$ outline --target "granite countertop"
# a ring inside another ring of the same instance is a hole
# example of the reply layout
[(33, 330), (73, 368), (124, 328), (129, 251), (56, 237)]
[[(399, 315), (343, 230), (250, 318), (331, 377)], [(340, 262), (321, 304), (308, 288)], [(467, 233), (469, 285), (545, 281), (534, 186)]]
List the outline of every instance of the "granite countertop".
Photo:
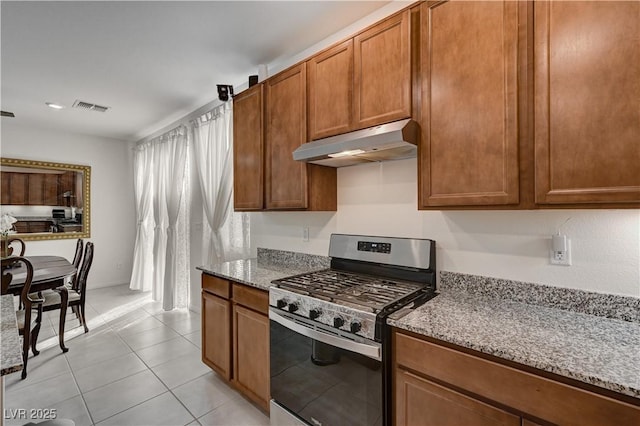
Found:
[[(419, 308), (402, 318), (388, 321), (390, 325), (524, 365), (594, 385), (640, 399), (640, 322), (620, 319), (569, 310), (564, 307), (547, 306), (502, 298), (480, 293), (476, 290), (449, 288)], [(622, 297), (629, 300), (628, 306), (636, 308), (640, 300)]]
[[(640, 303), (640, 299), (635, 298), (600, 294), (447, 272), (442, 272), (438, 296), (402, 318), (388, 320), (389, 325), (524, 365), (594, 385), (640, 399)], [(305, 254), (259, 248), (257, 258), (210, 264), (196, 267), (206, 273), (262, 289), (268, 291), (271, 281), (288, 276), (329, 267), (329, 258)]]
[(22, 347), (18, 331), (16, 319), (16, 308), (14, 304), (14, 297), (11, 295), (2, 295), (0, 298), (0, 322), (1, 326), (0, 333), (1, 349), (0, 360), (1, 376), (23, 370)]
[(53, 221), (54, 219), (53, 217), (49, 216), (16, 216), (15, 218), (19, 221)]
[(198, 266), (197, 269), (209, 274), (241, 283), (267, 291), (272, 282), (270, 281), (315, 270), (325, 269), (329, 267), (329, 258), (320, 256), (277, 250), (258, 248), (257, 258), (246, 259)]

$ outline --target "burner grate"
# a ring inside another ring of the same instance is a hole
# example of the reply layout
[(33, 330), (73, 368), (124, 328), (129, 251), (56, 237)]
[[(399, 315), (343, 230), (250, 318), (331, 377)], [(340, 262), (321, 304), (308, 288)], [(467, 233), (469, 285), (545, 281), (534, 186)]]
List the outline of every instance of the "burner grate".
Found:
[(377, 313), (387, 306), (422, 288), (423, 284), (383, 278), (328, 269), (320, 271), (303, 274), (275, 281), (279, 287), (301, 294), (337, 303), (341, 303), (356, 308)]

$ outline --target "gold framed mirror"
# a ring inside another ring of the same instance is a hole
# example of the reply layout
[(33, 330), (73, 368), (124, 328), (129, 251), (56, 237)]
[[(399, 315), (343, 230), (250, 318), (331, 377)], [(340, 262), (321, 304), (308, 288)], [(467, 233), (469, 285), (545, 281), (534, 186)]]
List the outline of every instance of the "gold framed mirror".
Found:
[(17, 221), (14, 225), (17, 237), (26, 240), (42, 240), (90, 238), (90, 190), (91, 166), (7, 158), (1, 157), (0, 162), (1, 205), (0, 213), (12, 215)]

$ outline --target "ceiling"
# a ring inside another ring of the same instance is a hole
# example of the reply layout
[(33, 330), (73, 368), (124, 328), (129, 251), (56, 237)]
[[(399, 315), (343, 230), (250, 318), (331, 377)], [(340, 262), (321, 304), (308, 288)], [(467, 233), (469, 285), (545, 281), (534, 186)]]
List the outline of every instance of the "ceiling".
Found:
[[(258, 66), (297, 54), (385, 5), (388, 1), (57, 1), (32, 2), (1, 0), (0, 4), (1, 26), (1, 82), (0, 105), (2, 110), (13, 112), (16, 118), (2, 118), (3, 125), (9, 119), (15, 124), (113, 138), (128, 141), (136, 141), (158, 130), (161, 122), (167, 125), (217, 98), (216, 84), (245, 85), (249, 75), (258, 73)], [(71, 107), (76, 100), (111, 107), (106, 113)], [(66, 107), (61, 110), (52, 110), (44, 102), (54, 102)]]

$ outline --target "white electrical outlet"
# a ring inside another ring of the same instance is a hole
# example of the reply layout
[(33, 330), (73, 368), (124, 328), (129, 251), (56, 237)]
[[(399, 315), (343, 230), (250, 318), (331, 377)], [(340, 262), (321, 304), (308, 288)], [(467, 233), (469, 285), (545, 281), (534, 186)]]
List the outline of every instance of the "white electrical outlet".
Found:
[(302, 234), (303, 242), (308, 242), (309, 240), (309, 228), (307, 227), (303, 227)]
[(550, 251), (550, 263), (554, 265), (571, 266), (571, 243), (570, 239), (566, 238), (566, 245), (565, 250), (554, 250), (554, 247)]

